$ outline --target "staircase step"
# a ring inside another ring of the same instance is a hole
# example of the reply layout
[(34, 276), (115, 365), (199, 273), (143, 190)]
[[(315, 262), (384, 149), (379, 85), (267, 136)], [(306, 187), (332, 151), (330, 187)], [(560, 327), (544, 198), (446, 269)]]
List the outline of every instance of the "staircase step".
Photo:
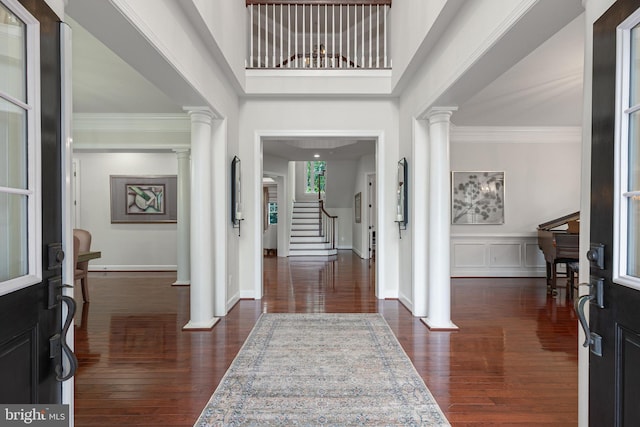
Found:
[(337, 249), (332, 249), (310, 250), (311, 249), (296, 250), (290, 249), (289, 254), (290, 258), (292, 256), (324, 256), (337, 255)]
[(320, 216), (318, 212), (311, 212), (307, 213), (303, 212), (302, 213), (294, 212), (292, 216), (292, 219), (314, 219), (317, 221), (319, 220)]
[(290, 239), (290, 243), (324, 243), (326, 240), (324, 236), (320, 236), (317, 235), (313, 236), (291, 236)]
[(320, 250), (331, 249), (331, 242), (324, 243), (310, 242), (290, 242), (290, 250)]
[(337, 260), (337, 255), (329, 255), (325, 256), (323, 255), (309, 256), (300, 255), (294, 256), (289, 258), (289, 262), (294, 263), (320, 263), (324, 264), (324, 263), (333, 261)]
[(292, 231), (301, 230), (315, 230), (317, 233), (319, 230), (319, 225), (316, 223), (312, 223), (310, 224), (292, 224), (292, 228), (291, 229)]
[(310, 230), (299, 230), (297, 231), (291, 231), (291, 235), (290, 238), (297, 237), (307, 238), (322, 237), (324, 240), (324, 236), (320, 235), (316, 229), (316, 231)]
[(330, 248), (331, 244), (326, 242), (326, 238), (320, 235), (320, 227), (319, 223), (320, 219), (319, 204), (317, 201), (308, 201), (306, 202), (295, 202), (293, 209), (291, 227), (290, 247), (289, 256), (294, 257), (299, 260), (309, 259), (315, 261), (329, 261), (337, 255), (337, 250)]
[(292, 218), (292, 227), (296, 224), (313, 224), (318, 225), (319, 223), (319, 219), (317, 218)]

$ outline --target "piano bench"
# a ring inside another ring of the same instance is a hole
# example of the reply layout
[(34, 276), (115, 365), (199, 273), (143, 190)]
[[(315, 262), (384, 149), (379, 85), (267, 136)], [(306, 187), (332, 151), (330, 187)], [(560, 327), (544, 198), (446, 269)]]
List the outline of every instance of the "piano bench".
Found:
[(570, 262), (566, 264), (568, 272), (569, 277), (567, 283), (567, 294), (573, 301), (574, 297), (574, 291), (577, 291), (579, 284), (579, 279), (578, 275), (579, 271), (579, 262)]

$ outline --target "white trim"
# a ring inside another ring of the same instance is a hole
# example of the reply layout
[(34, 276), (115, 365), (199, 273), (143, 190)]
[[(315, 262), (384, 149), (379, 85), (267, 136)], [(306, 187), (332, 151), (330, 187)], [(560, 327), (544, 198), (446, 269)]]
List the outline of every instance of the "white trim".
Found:
[(250, 290), (241, 290), (239, 291), (240, 299), (253, 299), (255, 298), (254, 291)]
[(582, 131), (581, 127), (566, 126), (536, 127), (520, 126), (452, 126), (450, 138), (452, 143), (507, 143), (511, 144), (518, 143), (547, 143), (551, 144), (566, 143), (573, 143), (580, 144), (582, 139)]
[(532, 233), (530, 234), (474, 235), (455, 234), (451, 236), (451, 277), (546, 277), (546, 268), (543, 255), (538, 246), (537, 235)]
[(0, 92), (0, 98), (1, 98), (10, 103), (16, 105), (21, 108), (27, 111), (31, 111), (32, 107), (28, 104), (27, 104), (16, 98), (15, 98), (8, 94)]
[(177, 271), (177, 265), (96, 265), (89, 263), (89, 271), (93, 272), (110, 271)]
[[(42, 214), (41, 149), (40, 86), (40, 25), (38, 20), (34, 17), (16, 0), (2, 0), (3, 5), (24, 22), (26, 38), (25, 42), (26, 54), (26, 103), (18, 101), (13, 104), (26, 110), (27, 154), (27, 193), (22, 193), (23, 189), (6, 189), (5, 193), (27, 195), (27, 233), (28, 267), (27, 274), (4, 282), (0, 282), (0, 295), (4, 295), (9, 293), (42, 282)], [(5, 94), (4, 99), (13, 103), (13, 98)]]
[(182, 330), (201, 330), (212, 329), (215, 324), (217, 324), (220, 319), (219, 317), (214, 317), (204, 322), (199, 322), (201, 323), (194, 322), (191, 320), (184, 326), (183, 326)]
[(20, 195), (33, 196), (35, 192), (29, 189), (21, 189), (8, 187), (4, 187), (0, 186), (0, 193), (7, 194), (13, 194)]
[[(320, 137), (371, 138), (376, 140), (376, 165), (377, 183), (383, 183), (386, 176), (384, 168), (385, 164), (384, 154), (385, 150), (385, 132), (380, 130), (294, 130), (258, 130), (254, 131), (253, 157), (255, 161), (253, 170), (254, 176), (260, 177), (247, 185), (253, 186), (254, 198), (254, 210), (251, 214), (254, 224), (253, 237), (255, 244), (252, 253), (256, 270), (253, 278), (255, 285), (254, 293), (251, 298), (261, 299), (262, 294), (262, 232), (261, 193), (263, 171), (262, 170), (262, 140), (270, 138), (307, 138)], [(387, 291), (387, 287), (391, 286), (386, 277), (387, 270), (384, 262), (376, 262), (376, 282), (375, 286), (377, 299), (397, 298), (397, 292)], [(388, 227), (378, 227), (376, 235), (377, 259), (387, 260), (391, 258), (390, 250), (386, 248), (386, 242)], [(376, 218), (379, 224), (389, 217), (384, 212), (385, 203), (384, 185), (376, 185), (376, 201), (377, 209)], [(353, 249), (359, 257), (364, 257)], [(239, 245), (242, 251), (242, 240)]]
[(227, 314), (240, 300), (240, 293), (238, 292), (228, 299), (227, 303), (226, 304), (226, 308)]
[(0, 283), (0, 296), (3, 296), (15, 291), (25, 288), (38, 283), (42, 282), (42, 278), (40, 273), (40, 275), (26, 275), (22, 276), (6, 281)]
[[(629, 157), (629, 116), (640, 109), (638, 105), (630, 105), (629, 95), (631, 62), (631, 30), (640, 23), (640, 9), (632, 14), (617, 27), (616, 60), (616, 96), (614, 150), (614, 217), (612, 282), (640, 291), (640, 277), (634, 277), (627, 274), (628, 268), (628, 216), (629, 200), (640, 194), (637, 188), (628, 188), (629, 165), (628, 161)], [(640, 78), (640, 74), (636, 77)]]
[(361, 69), (347, 68), (329, 69), (325, 68), (317, 69), (301, 69), (285, 68), (271, 69), (264, 68), (260, 69), (246, 69), (246, 77), (250, 78), (255, 77), (320, 77), (324, 78), (339, 77), (349, 77), (358, 78), (367, 77), (392, 78), (392, 70), (388, 69)]
[(405, 306), (412, 314), (413, 312), (413, 304), (410, 298), (406, 297), (404, 294), (400, 294), (398, 298), (401, 304)]
[(129, 152), (133, 151), (138, 152), (169, 152), (182, 149), (190, 149), (190, 143), (186, 142), (180, 143), (170, 142), (162, 143), (128, 142), (125, 140), (121, 139), (112, 143), (74, 143), (74, 152)]
[[(63, 265), (63, 283), (75, 285), (74, 277), (75, 267), (73, 263), (73, 223), (72, 221), (74, 208), (73, 180), (74, 166), (72, 162), (72, 70), (72, 29), (62, 21), (59, 25), (60, 30), (61, 88), (61, 158), (62, 214), (62, 237), (63, 247), (66, 254)], [(62, 403), (69, 405), (69, 410), (72, 426), (74, 422), (74, 402), (75, 378), (73, 377), (62, 383)], [(74, 321), (72, 317), (70, 327), (67, 333), (66, 342), (71, 350), (75, 349), (75, 335)], [(62, 294), (73, 298), (74, 292), (73, 288), (64, 287), (62, 290)], [(64, 305), (62, 323), (68, 319), (68, 308)], [(69, 366), (66, 362), (65, 369)]]
[(117, 114), (107, 113), (103, 114), (91, 113), (75, 113), (73, 119), (73, 123), (74, 131), (93, 131), (144, 132), (156, 133), (161, 132), (165, 133), (170, 132), (189, 133), (191, 129), (191, 122), (187, 113), (179, 114)]

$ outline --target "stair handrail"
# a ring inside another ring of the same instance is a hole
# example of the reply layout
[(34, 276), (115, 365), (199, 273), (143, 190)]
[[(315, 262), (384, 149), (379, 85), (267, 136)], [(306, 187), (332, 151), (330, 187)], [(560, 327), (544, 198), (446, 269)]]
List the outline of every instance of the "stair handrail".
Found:
[(326, 242), (331, 244), (331, 249), (335, 249), (336, 231), (336, 220), (339, 216), (334, 216), (330, 214), (325, 210), (324, 205), (324, 200), (319, 200), (320, 227), (320, 232), (322, 236), (324, 232)]

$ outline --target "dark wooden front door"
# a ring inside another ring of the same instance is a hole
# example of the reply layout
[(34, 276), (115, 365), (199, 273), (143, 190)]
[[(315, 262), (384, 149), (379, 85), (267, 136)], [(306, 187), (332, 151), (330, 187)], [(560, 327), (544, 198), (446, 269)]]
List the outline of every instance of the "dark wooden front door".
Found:
[[(64, 373), (55, 369), (63, 361), (59, 344), (54, 337), (61, 332), (62, 306), (60, 301), (62, 266), (60, 261), (62, 236), (61, 175), (61, 111), (60, 44), (58, 19), (43, 0), (20, 0), (21, 5), (40, 23), (40, 85), (41, 137), (35, 141), (41, 152), (41, 166), (36, 186), (42, 186), (36, 193), (41, 199), (41, 222), (41, 240), (41, 244), (34, 253), (42, 262), (42, 282), (0, 296), (0, 400), (1, 404), (26, 403), (36, 404), (61, 403), (61, 382), (55, 378)], [(36, 114), (38, 110), (32, 110), (30, 106), (20, 109), (20, 103), (9, 99), (4, 103), (0, 119), (3, 129), (10, 128), (20, 115)], [(17, 210), (11, 207), (11, 197), (22, 197), (6, 193), (0, 205), (4, 210), (4, 225), (15, 232), (17, 220), (11, 221), (11, 214)], [(11, 258), (10, 251), (18, 252), (23, 248), (12, 246), (7, 235), (2, 233), (0, 239), (9, 250), (3, 254)], [(3, 132), (4, 144), (17, 147), (15, 135), (10, 132)], [(21, 6), (0, 1), (5, 10), (15, 10)], [(15, 25), (17, 21), (12, 14), (2, 24)], [(11, 94), (11, 86), (2, 86)], [(28, 264), (35, 264), (31, 258)], [(8, 170), (12, 165), (4, 165)]]
[[(627, 236), (626, 228), (617, 228), (618, 223), (614, 220), (615, 206), (620, 206), (621, 194), (624, 190), (618, 191), (616, 185), (616, 174), (620, 175), (616, 163), (616, 144), (620, 147), (640, 146), (636, 131), (630, 130), (627, 141), (622, 137), (616, 138), (616, 129), (633, 129), (636, 119), (632, 117), (626, 127), (616, 119), (616, 81), (621, 79), (617, 69), (617, 47), (624, 45), (617, 40), (618, 26), (640, 7), (640, 0), (619, 0), (594, 24), (594, 38), (593, 95), (591, 210), (591, 236), (592, 248), (589, 254), (592, 290), (595, 299), (597, 291), (597, 280), (602, 279), (603, 294), (601, 308), (594, 298), (589, 305), (590, 325), (592, 338), (589, 369), (589, 418), (591, 426), (639, 426), (640, 421), (640, 292), (633, 285), (620, 280), (621, 265), (639, 263), (637, 255), (617, 251), (616, 245), (622, 235)], [(640, 203), (629, 197), (629, 206), (621, 210), (619, 217), (629, 221), (629, 227), (638, 221), (633, 204)], [(630, 235), (630, 242), (637, 237), (637, 230)], [(622, 177), (622, 187), (627, 180)]]

